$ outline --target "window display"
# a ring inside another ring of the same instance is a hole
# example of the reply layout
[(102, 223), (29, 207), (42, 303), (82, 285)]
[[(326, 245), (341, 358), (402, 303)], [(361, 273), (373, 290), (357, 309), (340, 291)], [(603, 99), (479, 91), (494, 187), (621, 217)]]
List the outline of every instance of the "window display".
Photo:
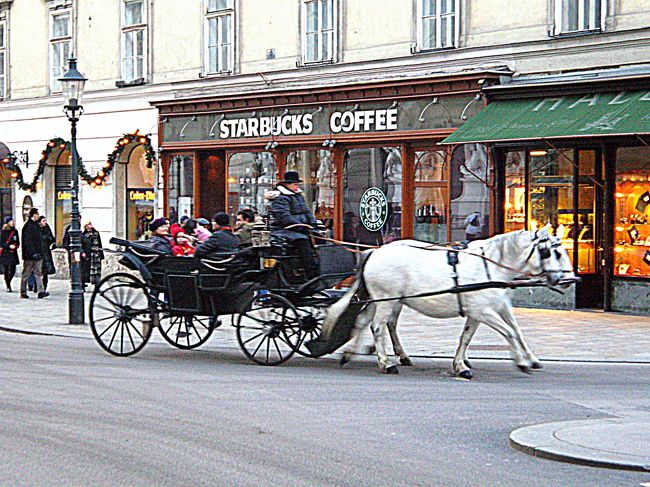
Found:
[(614, 271), (616, 275), (636, 277), (650, 277), (650, 163), (650, 148), (620, 148), (617, 154), (617, 166), (615, 204), (615, 267)]
[(262, 214), (266, 214), (266, 203), (265, 196), (266, 192), (272, 189), (276, 183), (276, 166), (274, 156), (269, 152), (263, 152), (253, 153), (249, 152), (233, 154), (228, 160), (228, 211), (233, 222), (240, 208), (251, 208)]
[(169, 218), (171, 223), (177, 223), (184, 216), (193, 217), (194, 188), (194, 160), (192, 156), (188, 155), (174, 155), (171, 159), (169, 168), (168, 185), (168, 198)]
[(525, 204), (526, 200), (525, 177), (525, 151), (512, 151), (506, 153), (505, 160), (506, 183), (505, 186), (505, 232), (525, 229), (526, 209)]
[(447, 155), (445, 150), (431, 151), (416, 152), (415, 157), (414, 220), (414, 239), (422, 241), (444, 243), (448, 241), (447, 222), (449, 194), (448, 184)]
[(153, 220), (155, 200), (155, 191), (154, 187), (155, 179), (155, 171), (153, 167), (147, 167), (147, 161), (145, 155), (145, 148), (142, 144), (133, 149), (126, 167), (127, 171), (127, 191), (126, 195), (127, 203), (127, 239), (132, 240), (143, 239), (148, 233), (148, 225)]

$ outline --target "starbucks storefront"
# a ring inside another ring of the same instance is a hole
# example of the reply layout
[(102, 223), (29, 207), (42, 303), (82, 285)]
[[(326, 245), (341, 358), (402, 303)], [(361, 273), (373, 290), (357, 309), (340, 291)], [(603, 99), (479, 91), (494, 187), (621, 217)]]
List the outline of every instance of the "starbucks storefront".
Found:
[(208, 217), (217, 210), (227, 211), (233, 218), (241, 207), (249, 207), (266, 214), (265, 194), (285, 171), (298, 171), (302, 180), (305, 199), (316, 217), (325, 223), (335, 238), (350, 242), (378, 245), (402, 238), (416, 238), (433, 242), (445, 242), (464, 239), (464, 221), (473, 211), (481, 213), (482, 231), (487, 236), (491, 225), (492, 198), (490, 161), (485, 147), (480, 144), (442, 146), (438, 144), (484, 106), (478, 95), (481, 81), (498, 77), (496, 73), (474, 73), (450, 77), (316, 89), (309, 92), (288, 92), (199, 99), (178, 99), (153, 104), (159, 109), (163, 175), (167, 216), (178, 216), (180, 205), (174, 163), (181, 158), (189, 163), (183, 182), (183, 208), (189, 208), (192, 215)]

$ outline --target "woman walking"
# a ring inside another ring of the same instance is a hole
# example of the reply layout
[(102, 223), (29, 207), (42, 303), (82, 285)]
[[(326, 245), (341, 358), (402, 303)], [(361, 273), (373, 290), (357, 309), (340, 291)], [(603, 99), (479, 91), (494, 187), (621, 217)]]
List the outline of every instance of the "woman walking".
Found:
[(85, 289), (86, 284), (91, 283), (96, 286), (101, 279), (101, 262), (104, 258), (101, 239), (99, 232), (95, 229), (90, 221), (86, 221), (83, 226), (82, 241), (83, 256), (81, 274), (82, 272), (82, 280)]
[(18, 232), (15, 228), (15, 222), (11, 216), (7, 216), (4, 221), (4, 224), (0, 233), (0, 264), (4, 269), (4, 276), (7, 292), (12, 292), (11, 286), (11, 282), (16, 273), (16, 267), (19, 262), (18, 253), (17, 251), (20, 245), (20, 241)]

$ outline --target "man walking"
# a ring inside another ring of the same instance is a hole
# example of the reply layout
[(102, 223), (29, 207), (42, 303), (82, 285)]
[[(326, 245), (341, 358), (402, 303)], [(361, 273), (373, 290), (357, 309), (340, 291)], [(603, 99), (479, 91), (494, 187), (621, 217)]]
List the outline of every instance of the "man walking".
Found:
[(38, 209), (32, 208), (29, 212), (29, 217), (22, 229), (22, 247), (23, 267), (20, 288), (20, 297), (24, 299), (30, 298), (27, 294), (27, 282), (33, 271), (39, 300), (50, 295), (44, 289), (42, 278), (42, 265), (43, 261), (42, 246), (42, 232), (37, 222), (39, 219), (39, 214)]

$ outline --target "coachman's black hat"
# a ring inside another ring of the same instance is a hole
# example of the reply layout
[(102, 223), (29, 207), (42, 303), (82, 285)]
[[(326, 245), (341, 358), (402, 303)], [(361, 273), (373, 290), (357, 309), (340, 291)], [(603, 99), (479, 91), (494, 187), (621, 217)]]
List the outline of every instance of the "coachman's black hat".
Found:
[(279, 182), (283, 183), (300, 183), (304, 182), (299, 178), (299, 173), (295, 171), (289, 171), (285, 172), (284, 177), (282, 181)]

